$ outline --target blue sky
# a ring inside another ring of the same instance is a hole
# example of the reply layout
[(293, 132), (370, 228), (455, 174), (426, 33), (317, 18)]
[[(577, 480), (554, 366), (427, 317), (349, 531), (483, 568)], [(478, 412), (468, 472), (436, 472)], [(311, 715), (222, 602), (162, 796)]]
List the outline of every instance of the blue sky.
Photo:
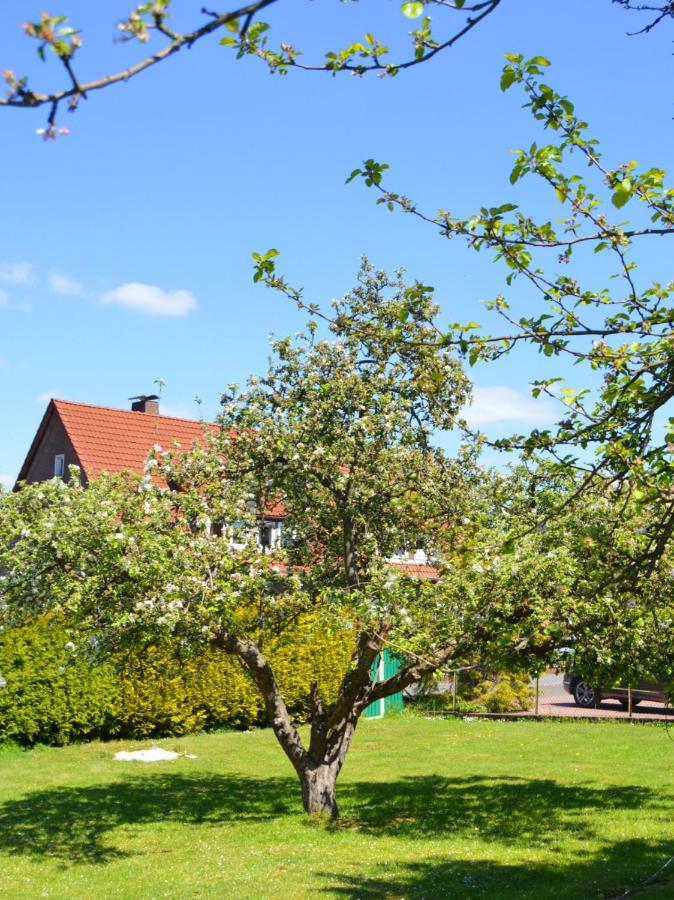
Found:
[[(515, 91), (502, 95), (497, 85), (505, 51), (545, 55), (554, 62), (548, 80), (571, 97), (601, 140), (610, 166), (628, 159), (672, 169), (672, 34), (668, 24), (648, 36), (626, 37), (642, 20), (604, 0), (505, 0), (500, 9), (470, 36), (432, 62), (389, 79), (299, 73), (272, 77), (258, 60), (237, 61), (213, 39), (129, 82), (94, 95), (74, 116), (62, 115), (71, 136), (45, 143), (35, 133), (45, 122), (41, 111), (1, 110), (0, 165), (4, 222), (0, 260), (0, 480), (12, 484), (50, 396), (125, 408), (129, 395), (152, 391), (154, 378), (164, 378), (163, 410), (196, 417), (195, 395), (202, 397), (205, 416), (216, 415), (220, 390), (265, 367), (269, 333), (294, 333), (300, 321), (288, 302), (251, 282), (250, 252), (274, 246), (282, 252), (280, 269), (312, 299), (325, 303), (349, 289), (364, 252), (381, 268), (405, 267), (410, 276), (432, 284), (447, 319), (486, 321), (480, 303), (503, 288), (502, 271), (483, 256), (446, 242), (410, 218), (386, 213), (360, 183), (344, 184), (346, 175), (366, 156), (390, 163), (390, 184), (432, 211), (440, 207), (464, 215), (483, 204), (515, 200), (537, 210), (543, 201), (533, 186), (509, 187), (510, 149), (541, 138)], [(316, 57), (370, 31), (394, 42), (409, 26), (394, 1), (370, 0), (344, 5), (333, 0), (285, 0), (265, 17), (273, 25), (272, 40), (287, 40)], [(520, 354), (495, 368), (477, 367), (472, 373), (477, 386), (474, 418), (493, 434), (548, 421), (553, 411), (544, 404), (532, 407), (526, 384), (541, 373), (540, 357)], [(129, 11), (127, 2), (60, 1), (85, 33), (79, 71), (84, 80), (127, 65), (143, 48), (113, 43), (114, 23)], [(33, 74), (36, 87), (58, 83), (58, 67), (37, 62), (34, 45), (21, 35), (20, 22), (39, 13), (39, 4), (3, 4), (0, 13), (0, 67)], [(643, 277), (671, 277), (665, 244), (644, 251)], [(174, 0), (178, 24), (199, 22), (198, 4)], [(578, 273), (593, 279), (589, 258)]]

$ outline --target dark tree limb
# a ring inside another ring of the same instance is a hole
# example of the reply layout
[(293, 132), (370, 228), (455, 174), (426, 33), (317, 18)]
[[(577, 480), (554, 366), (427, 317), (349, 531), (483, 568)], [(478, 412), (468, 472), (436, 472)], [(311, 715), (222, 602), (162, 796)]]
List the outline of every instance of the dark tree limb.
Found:
[(63, 60), (73, 83), (68, 88), (50, 93), (42, 93), (22, 89), (12, 96), (0, 98), (0, 107), (34, 108), (49, 104), (53, 106), (72, 98), (84, 96), (88, 93), (106, 88), (114, 84), (128, 81), (148, 69), (167, 59), (186, 47), (190, 48), (197, 42), (221, 28), (243, 16), (253, 16), (263, 9), (279, 1), (277, 0), (256, 0), (258, 1), (229, 12), (211, 15), (210, 21), (193, 31), (183, 34), (176, 33), (163, 26), (157, 29), (171, 38), (170, 43), (155, 53), (141, 60), (128, 68), (83, 84), (79, 83), (73, 71), (69, 60)]
[(631, 36), (649, 33), (666, 18), (674, 18), (674, 3), (670, 0), (654, 5), (646, 3), (635, 3), (634, 0), (612, 0), (627, 10), (639, 12), (653, 12), (657, 14), (648, 24), (638, 31), (627, 33)]
[(299, 734), (290, 717), (271, 666), (254, 641), (237, 638), (223, 630), (217, 634), (214, 640), (215, 645), (221, 649), (236, 656), (243, 663), (259, 690), (264, 700), (267, 713), (276, 737), (291, 763), (301, 777), (308, 762), (308, 755), (303, 745)]
[(155, 14), (151, 23), (147, 27), (166, 37), (169, 42), (161, 49), (123, 70), (83, 83), (79, 81), (73, 67), (72, 52), (66, 56), (56, 51), (67, 72), (70, 85), (62, 90), (45, 93), (30, 89), (24, 79), (16, 79), (8, 69), (10, 89), (7, 97), (0, 97), (0, 107), (26, 108), (32, 109), (48, 105), (50, 109), (49, 119), (50, 131), (46, 136), (55, 136), (54, 125), (57, 110), (62, 102), (67, 102), (71, 110), (75, 108), (79, 99), (91, 93), (131, 79), (219, 30), (242, 20), (243, 24), (238, 31), (237, 44), (240, 48), (240, 54), (251, 53), (262, 57), (274, 68), (329, 72), (345, 71), (362, 74), (369, 71), (391, 74), (426, 62), (442, 51), (449, 48), (475, 28), (501, 4), (502, 0), (486, 0), (461, 7), (443, 0), (428, 0), (439, 6), (468, 15), (464, 26), (445, 41), (428, 40), (412, 58), (399, 63), (382, 63), (375, 49), (369, 62), (358, 63), (345, 61), (336, 65), (330, 62), (316, 65), (310, 65), (298, 62), (296, 53), (283, 44), (281, 54), (271, 54), (249, 41), (248, 36), (254, 19), (264, 9), (276, 4), (279, 0), (257, 0), (237, 9), (222, 13), (204, 8), (200, 11), (209, 18), (201, 27), (185, 33), (176, 32), (166, 25), (166, 14)]

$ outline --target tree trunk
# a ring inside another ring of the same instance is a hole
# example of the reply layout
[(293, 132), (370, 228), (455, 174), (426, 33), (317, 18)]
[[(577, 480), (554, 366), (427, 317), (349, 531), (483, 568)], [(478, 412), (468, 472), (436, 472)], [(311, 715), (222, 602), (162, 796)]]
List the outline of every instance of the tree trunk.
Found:
[(338, 769), (333, 765), (322, 764), (315, 766), (309, 766), (299, 773), (301, 783), (303, 807), (309, 815), (325, 815), (335, 819), (338, 815), (338, 810), (335, 792)]
[(248, 670), (264, 698), (268, 717), (276, 737), (300, 779), (304, 810), (310, 815), (326, 815), (332, 818), (337, 818), (336, 782), (352, 740), (360, 714), (371, 699), (370, 667), (382, 645), (381, 637), (362, 633), (359, 638), (356, 659), (358, 664), (344, 677), (339, 700), (328, 710), (324, 710), (317, 684), (312, 684), (312, 707), (311, 738), (308, 750), (304, 747), (296, 727), (289, 715), (273, 671), (257, 644), (251, 640), (238, 638), (223, 631), (215, 636), (214, 643), (223, 650), (235, 654)]

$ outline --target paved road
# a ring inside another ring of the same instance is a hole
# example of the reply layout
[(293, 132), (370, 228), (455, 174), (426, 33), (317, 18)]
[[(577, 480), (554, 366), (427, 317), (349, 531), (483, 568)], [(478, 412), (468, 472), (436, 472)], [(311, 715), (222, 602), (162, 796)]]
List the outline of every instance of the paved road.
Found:
[[(564, 692), (562, 685), (562, 675), (545, 674), (541, 677), (539, 683), (539, 715), (560, 717), (629, 719), (628, 714), (616, 700), (604, 700), (598, 709), (582, 709), (577, 706), (570, 695)], [(674, 723), (674, 709), (658, 702), (642, 702), (634, 708), (632, 716), (635, 721), (670, 721)], [(536, 714), (533, 709), (529, 714)]]

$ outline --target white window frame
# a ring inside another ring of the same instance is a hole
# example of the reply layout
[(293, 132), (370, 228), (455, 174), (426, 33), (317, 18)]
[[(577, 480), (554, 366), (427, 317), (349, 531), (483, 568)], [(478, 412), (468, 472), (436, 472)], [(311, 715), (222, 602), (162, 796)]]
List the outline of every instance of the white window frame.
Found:
[(64, 477), (65, 473), (65, 454), (56, 454), (54, 457), (54, 477)]

